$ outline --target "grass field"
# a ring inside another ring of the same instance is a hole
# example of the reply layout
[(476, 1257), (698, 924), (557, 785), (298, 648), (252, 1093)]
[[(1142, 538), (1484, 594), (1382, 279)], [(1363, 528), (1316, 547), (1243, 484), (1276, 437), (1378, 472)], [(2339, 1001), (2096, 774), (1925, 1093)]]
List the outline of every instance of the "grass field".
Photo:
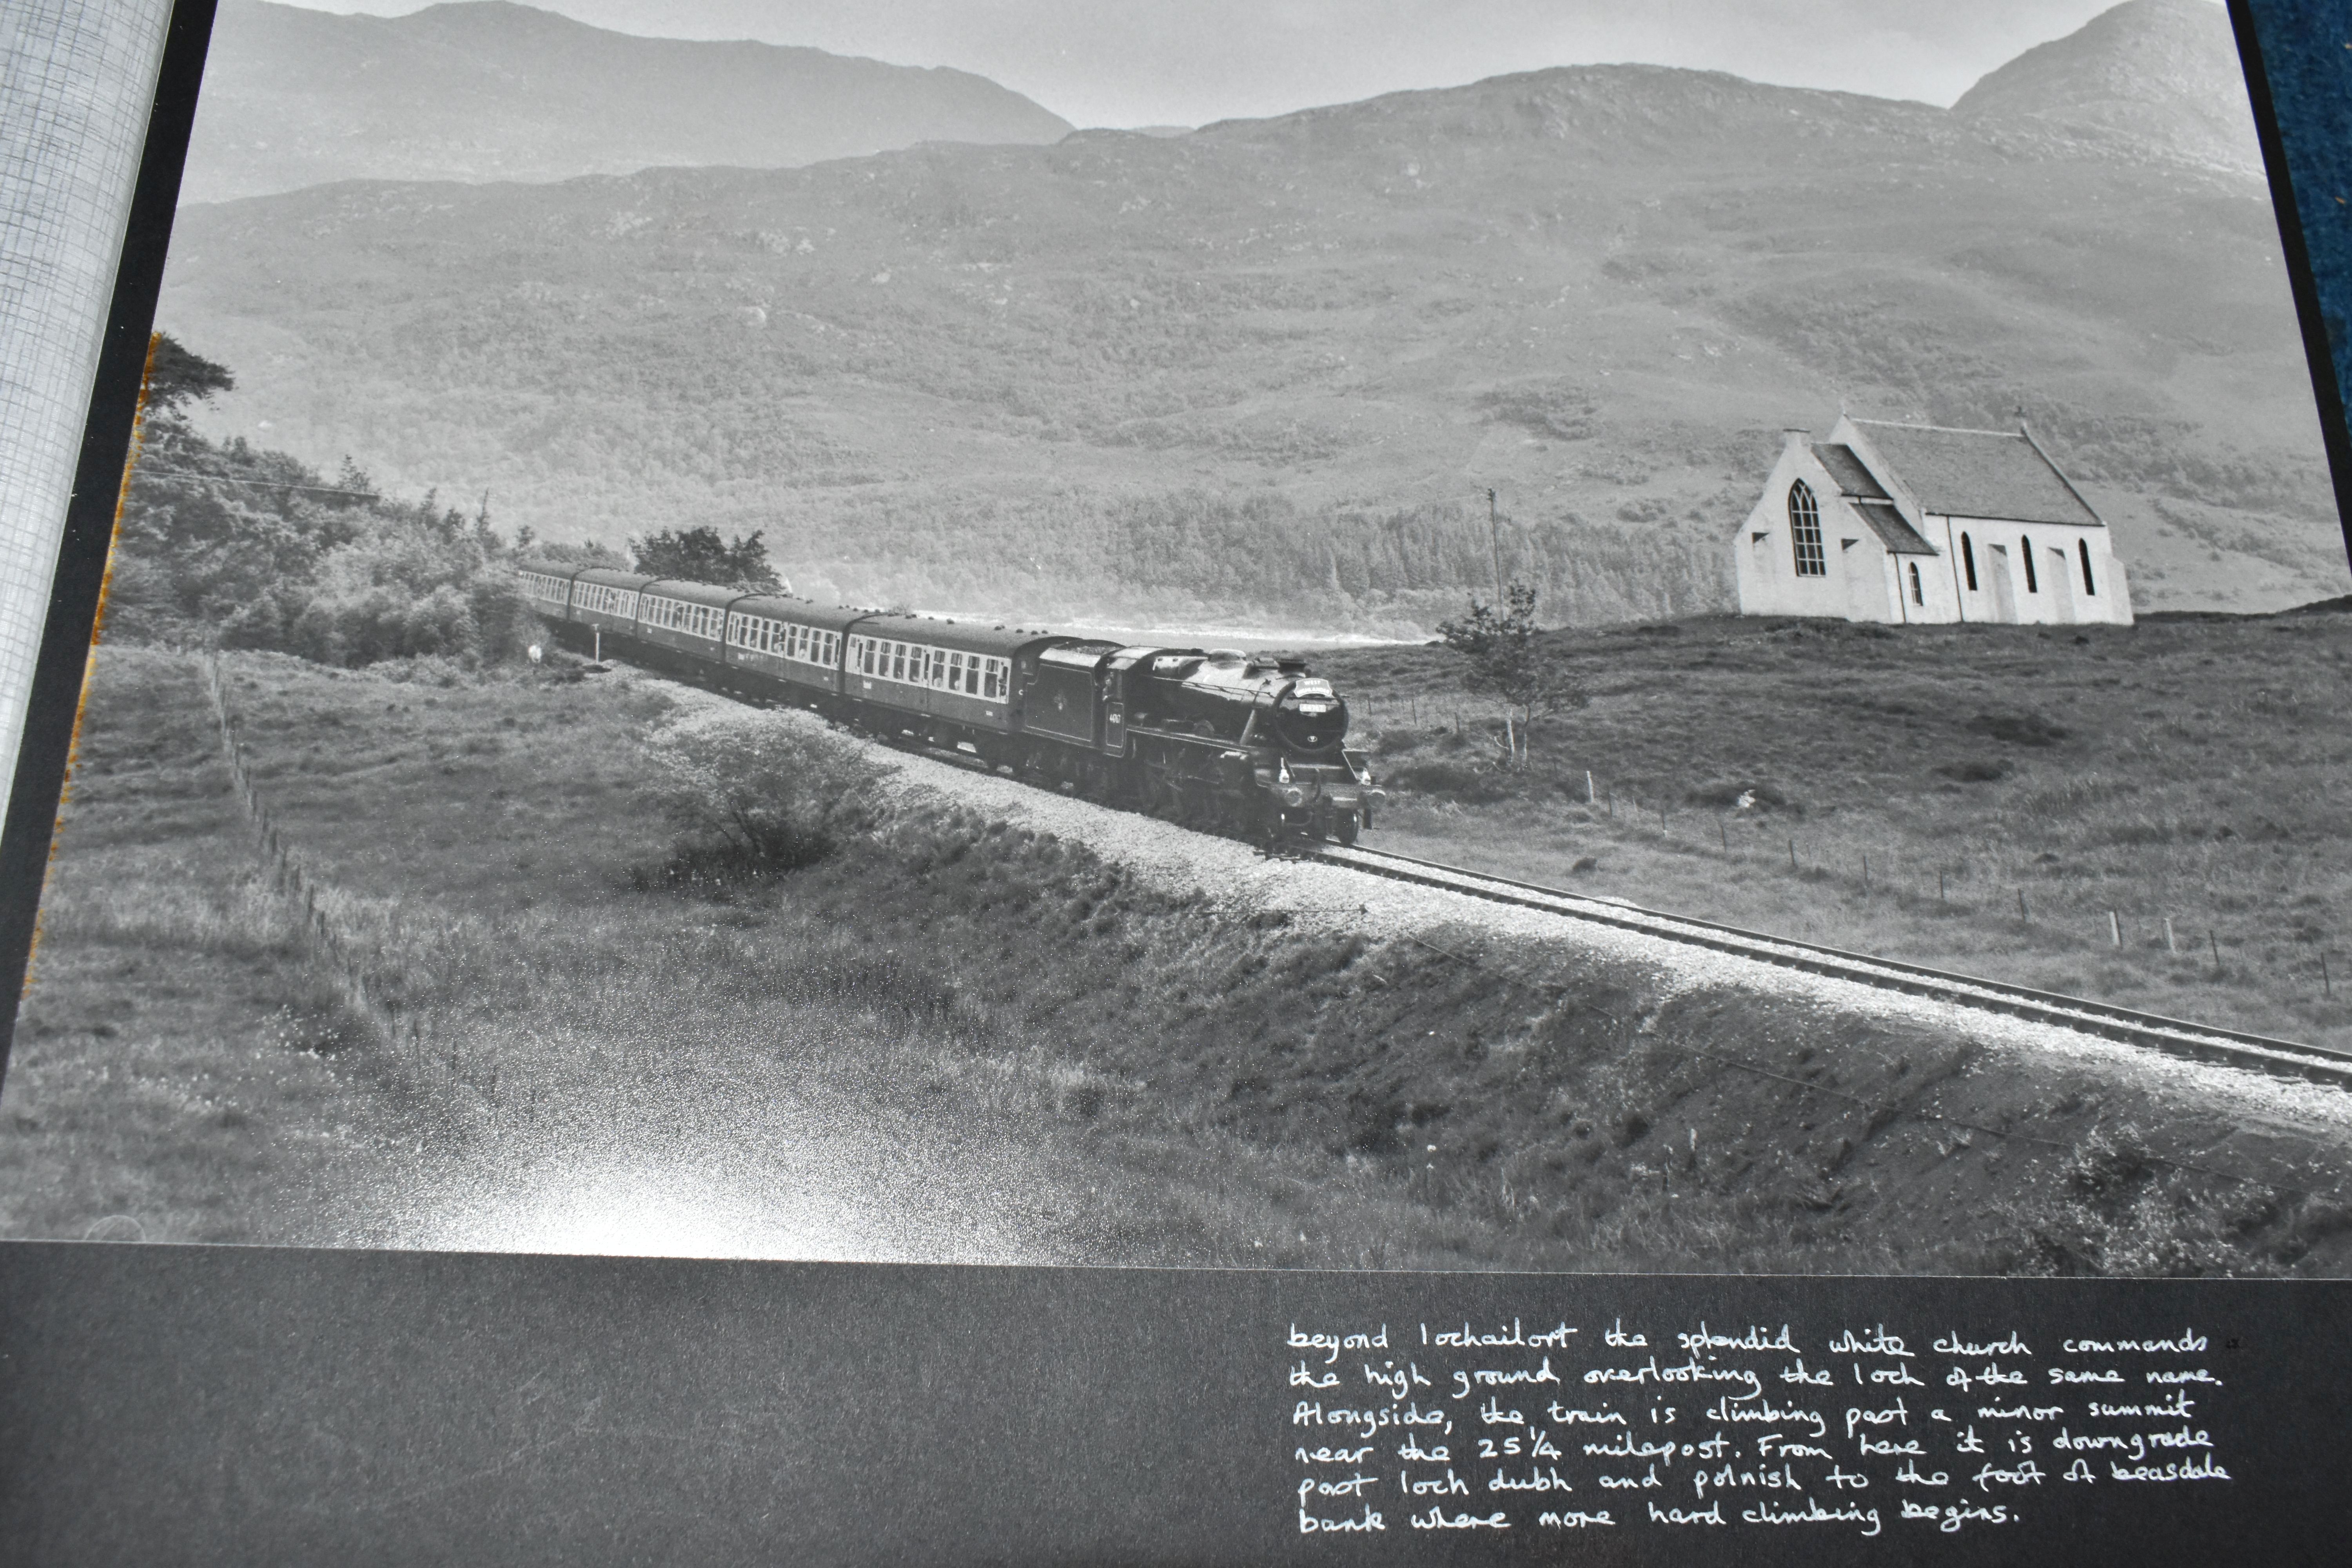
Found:
[(1078, 847), (909, 795), (877, 830), (791, 876), (718, 887), (667, 879), (675, 836), (648, 796), (664, 740), (693, 723), (794, 724), (787, 716), (681, 706), (660, 683), (519, 668), (473, 676), (430, 665), (335, 672), (272, 655), (230, 658), (225, 681), (256, 792), (365, 984), (364, 1000), (312, 936), (241, 815), (192, 658), (123, 647), (100, 651), (32, 983), (0, 1111), (0, 1229), (5, 1233), (1046, 1261), (2123, 1272), (2341, 1272), (2352, 1249), (2352, 1200), (2338, 1144), (2290, 1116), (2255, 1118), (2075, 1058), (2032, 1059), (1919, 1026), (1829, 1014), (1463, 930), (1380, 942), (1150, 886)]
[(1539, 729), (1528, 763), (1506, 769), (1492, 706), (1459, 695), (1457, 658), (1439, 648), (1354, 649), (1318, 658), (1378, 735), (1379, 768), (1398, 803), (1379, 824), (1378, 843), (1401, 850), (1710, 919), (2291, 1038), (2352, 1048), (2352, 616), (2305, 614), (2256, 618), (2159, 618), (2131, 628), (1904, 628), (1712, 617), (1558, 637), (1593, 700)]

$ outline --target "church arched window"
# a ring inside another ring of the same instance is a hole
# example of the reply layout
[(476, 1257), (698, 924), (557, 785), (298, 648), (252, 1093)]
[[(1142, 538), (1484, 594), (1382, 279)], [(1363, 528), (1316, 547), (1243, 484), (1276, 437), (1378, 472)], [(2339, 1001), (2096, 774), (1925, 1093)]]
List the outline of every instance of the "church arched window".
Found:
[(1965, 531), (1961, 535), (1961, 550), (1967, 587), (1971, 593), (1979, 590), (1978, 576), (1970, 536)]
[(1788, 500), (1795, 572), (1798, 576), (1826, 576), (1826, 558), (1817, 502), (1810, 487), (1801, 479), (1791, 482)]
[(2029, 538), (2021, 536), (2021, 554), (2022, 561), (2028, 594), (2038, 594), (2038, 583), (2033, 550)]
[(2086, 540), (2078, 540), (2078, 549), (2084, 586), (2086, 596), (2095, 596), (2096, 592), (2093, 573), (2091, 558)]
[(1911, 598), (1915, 605), (1924, 606), (1924, 592), (1922, 579), (1918, 564), (1915, 562), (1908, 563), (1908, 571)]

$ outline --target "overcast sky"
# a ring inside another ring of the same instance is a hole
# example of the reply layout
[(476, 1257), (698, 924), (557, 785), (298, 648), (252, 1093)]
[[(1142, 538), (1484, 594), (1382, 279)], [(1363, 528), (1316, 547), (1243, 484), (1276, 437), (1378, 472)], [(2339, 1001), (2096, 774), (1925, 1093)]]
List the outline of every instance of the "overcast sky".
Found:
[[(1719, 69), (1777, 84), (1840, 89), (1948, 104), (1981, 75), (2033, 45), (2067, 34), (2106, 7), (2110, 0), (541, 0), (541, 7), (618, 31), (672, 37), (754, 38), (907, 64), (962, 68), (1013, 88), (1081, 126), (1194, 125), (1565, 64), (1631, 60)], [(411, 0), (305, 0), (310, 9), (399, 15), (421, 8)]]

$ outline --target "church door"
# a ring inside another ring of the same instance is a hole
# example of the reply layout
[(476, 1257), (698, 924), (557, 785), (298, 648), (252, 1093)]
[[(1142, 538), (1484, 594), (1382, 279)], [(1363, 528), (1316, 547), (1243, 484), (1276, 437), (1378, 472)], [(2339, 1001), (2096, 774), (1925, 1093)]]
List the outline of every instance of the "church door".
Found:
[(2043, 567), (2043, 581), (2050, 586), (2053, 618), (2057, 624), (2074, 624), (2079, 619), (2075, 599), (2072, 562), (2063, 548), (2051, 548), (2046, 551)]
[(2018, 620), (2016, 588), (2011, 572), (2009, 549), (2004, 545), (1991, 544), (1987, 548), (1993, 609), (1992, 620), (2000, 624), (2015, 624)]

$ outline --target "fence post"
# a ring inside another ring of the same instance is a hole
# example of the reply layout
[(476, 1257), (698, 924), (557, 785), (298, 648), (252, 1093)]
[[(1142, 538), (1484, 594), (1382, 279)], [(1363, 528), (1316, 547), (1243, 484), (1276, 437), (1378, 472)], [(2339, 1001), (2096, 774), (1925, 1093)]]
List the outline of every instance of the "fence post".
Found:
[(1871, 895), (1871, 881), (1869, 863), (1866, 851), (1861, 854), (1863, 889), (1866, 899)]
[(2177, 954), (2178, 950), (2175, 933), (2173, 918), (2168, 915), (2163, 920), (2165, 940), (2168, 952)]
[(2214, 931), (2209, 928), (2209, 942), (2218, 973), (2223, 969), (2222, 960), (2218, 948), (2218, 938)]
[(2021, 920), (2030, 923), (2032, 919), (2029, 903), (2025, 890), (2021, 887), (2017, 891), (2018, 903)]
[(1788, 841), (1789, 856), (1792, 872), (1798, 872), (1801, 868), (1799, 863), (1793, 836)]
[(1719, 816), (1718, 823), (1723, 849), (1727, 854), (1729, 850), (1727, 833), (1727, 818)]
[(1591, 770), (1586, 770), (1585, 774), (1587, 785), (1587, 801), (1589, 805), (1597, 802), (1597, 796), (1594, 779)]
[(2320, 953), (2320, 960), (2323, 980), (2324, 996), (2332, 999), (2332, 979), (2326, 952), (2323, 948)]
[(2109, 913), (2112, 944), (2119, 949), (2124, 945), (2119, 919), (2117, 911), (2111, 910)]
[(1939, 868), (1937, 875), (1938, 879), (1938, 898), (1939, 903), (1948, 902), (1947, 890), (1947, 874), (1944, 870)]

